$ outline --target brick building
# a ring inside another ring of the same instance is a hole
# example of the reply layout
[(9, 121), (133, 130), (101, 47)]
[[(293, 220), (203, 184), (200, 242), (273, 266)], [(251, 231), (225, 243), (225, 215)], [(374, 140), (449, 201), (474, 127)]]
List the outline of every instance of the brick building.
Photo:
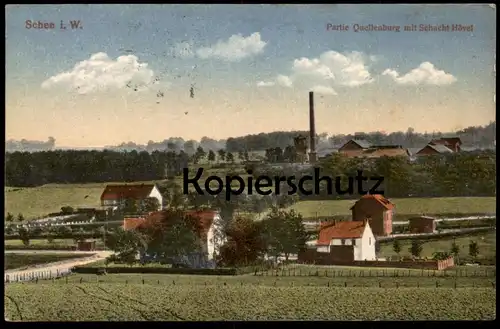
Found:
[(376, 194), (374, 195), (368, 194), (360, 198), (350, 209), (352, 212), (352, 221), (362, 221), (366, 219), (370, 219), (370, 225), (374, 235), (377, 236), (386, 236), (392, 234), (392, 222), (394, 206), (391, 202), (382, 195)]

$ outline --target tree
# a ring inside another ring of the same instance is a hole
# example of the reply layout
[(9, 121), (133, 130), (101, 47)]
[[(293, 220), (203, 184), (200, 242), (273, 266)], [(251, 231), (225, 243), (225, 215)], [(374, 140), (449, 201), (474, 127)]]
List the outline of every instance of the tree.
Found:
[(459, 259), (458, 259), (460, 251), (460, 247), (459, 246), (454, 239), (451, 247), (450, 252), (454, 257), (456, 260), (457, 264), (459, 263)]
[(204, 150), (201, 146), (198, 146), (194, 155), (193, 159), (195, 164), (197, 164), (199, 161), (200, 160), (206, 156), (206, 152)]
[(245, 150), (243, 155), (245, 160), (245, 161), (249, 161), (249, 155), (248, 151)]
[(201, 252), (200, 238), (202, 230), (199, 219), (185, 214), (184, 210), (176, 209), (167, 209), (156, 215), (152, 225), (142, 225), (137, 229), (139, 233), (143, 238), (146, 253), (152, 256), (157, 260), (171, 263), (176, 262), (185, 257), (197, 252)]
[(25, 220), (24, 216), (20, 213), (19, 212), (17, 219), (17, 221), (22, 222)]
[(479, 248), (477, 242), (473, 241), (470, 241), (469, 246), (469, 255), (475, 260), (477, 256), (479, 253)]
[(160, 207), (160, 204), (158, 199), (153, 197), (148, 197), (142, 202), (141, 207), (141, 213), (147, 213), (151, 212), (158, 211)]
[(64, 214), (72, 214), (74, 211), (73, 207), (69, 206), (63, 206), (65, 207), (61, 207), (61, 212)]
[(211, 162), (215, 161), (216, 157), (215, 152), (214, 154), (213, 150), (210, 150), (208, 154), (208, 161)]
[(223, 161), (224, 163), (225, 159), (226, 151), (223, 149), (221, 149), (217, 151), (219, 159), (219, 161)]
[(412, 240), (411, 245), (409, 249), (409, 251), (413, 257), (419, 258), (423, 249), (422, 244), (422, 242), (418, 240)]
[(8, 212), (6, 217), (6, 221), (8, 222), (12, 222), (14, 221), (14, 217), (13, 214), (12, 214), (9, 212)]
[(84, 241), (86, 237), (86, 233), (84, 229), (82, 227), (75, 232), (73, 232), (73, 240), (76, 245), (79, 242)]
[(128, 198), (124, 200), (123, 211), (126, 214), (136, 214), (138, 211), (137, 203), (136, 200)]
[(137, 255), (141, 250), (145, 250), (145, 246), (144, 239), (138, 231), (132, 230), (124, 230), (120, 228), (111, 234), (107, 234), (105, 241), (106, 247), (114, 252), (115, 252), (117, 259), (122, 262), (130, 265), (134, 263)]
[(239, 160), (242, 161), (246, 160), (245, 159), (244, 154), (244, 152), (240, 150), (239, 152), (238, 150), (238, 155), (237, 155)]
[(398, 256), (399, 257), (401, 251), (401, 247), (400, 242), (398, 239), (395, 239), (393, 243), (393, 250)]
[(30, 233), (28, 229), (23, 227), (20, 227), (18, 231), (18, 234), (20, 239), (25, 246), (29, 246), (30, 242)]
[(226, 160), (231, 163), (234, 163), (234, 155), (232, 153), (228, 152), (226, 156)]
[(288, 211), (275, 207), (274, 207), (263, 222), (265, 239), (271, 255), (277, 257), (282, 254), (284, 254), (287, 261), (290, 254), (295, 254), (304, 249), (309, 238), (309, 234), (307, 233), (303, 224), (303, 219), (301, 215), (293, 210)]
[(262, 234), (263, 228), (262, 223), (256, 222), (250, 217), (242, 216), (238, 216), (230, 224), (226, 232), (227, 234), (227, 241), (220, 249), (220, 254), (217, 259), (219, 264), (225, 266), (245, 266), (254, 264), (265, 251), (265, 245)]

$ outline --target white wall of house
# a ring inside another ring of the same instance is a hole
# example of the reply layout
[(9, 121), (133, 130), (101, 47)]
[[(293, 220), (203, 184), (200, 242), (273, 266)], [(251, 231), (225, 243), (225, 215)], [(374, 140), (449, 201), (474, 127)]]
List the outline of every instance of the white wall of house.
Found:
[(157, 210), (161, 210), (163, 207), (163, 197), (160, 192), (157, 186), (155, 185), (152, 190), (150, 194), (149, 193), (149, 197), (156, 198), (159, 202), (159, 209)]
[(375, 237), (373, 233), (369, 224), (367, 224), (364, 231), (359, 244), (355, 248), (355, 260), (376, 260), (375, 243)]
[(207, 243), (208, 259), (211, 260), (214, 258), (214, 254), (218, 252), (220, 247), (227, 241), (226, 237), (221, 235), (222, 231), (223, 233), (222, 226), (222, 222), (221, 224), (222, 219), (219, 213), (214, 216), (212, 224), (207, 234)]
[(321, 252), (326, 253), (330, 252), (330, 246), (350, 245), (354, 245), (354, 260), (358, 261), (367, 260), (376, 260), (375, 243), (375, 238), (369, 224), (367, 224), (361, 238), (353, 239), (332, 239), (329, 246), (317, 246), (317, 252)]

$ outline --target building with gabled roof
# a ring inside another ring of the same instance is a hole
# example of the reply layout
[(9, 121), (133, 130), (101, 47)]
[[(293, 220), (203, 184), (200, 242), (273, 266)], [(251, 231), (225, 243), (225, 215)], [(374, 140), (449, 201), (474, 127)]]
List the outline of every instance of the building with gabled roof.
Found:
[(368, 220), (360, 221), (335, 221), (322, 223), (321, 226), (318, 239), (316, 243), (317, 252), (326, 253), (331, 253), (337, 261), (343, 261), (376, 260), (375, 242), (375, 237), (372, 231)]
[(392, 203), (382, 195), (378, 194), (365, 194), (349, 209), (352, 211), (352, 221), (361, 221), (366, 219), (370, 219), (370, 225), (374, 235), (377, 236), (386, 236), (392, 234), (392, 221), (394, 210), (394, 204)]
[(447, 137), (444, 138), (434, 139), (429, 142), (430, 145), (443, 145), (445, 146), (454, 152), (459, 152), (461, 149), (462, 142), (460, 138), (458, 137), (450, 137), (446, 138)]
[(148, 198), (156, 198), (159, 203), (159, 210), (162, 210), (163, 201), (163, 197), (156, 184), (114, 184), (112, 185), (107, 185), (101, 195), (101, 206), (106, 207), (111, 207), (115, 208), (123, 205), (126, 200), (131, 199), (139, 202), (139, 203), (144, 201)]
[[(207, 260), (213, 260), (218, 249), (226, 240), (222, 227), (222, 219), (218, 211), (210, 210), (204, 210), (200, 211), (192, 210), (184, 211), (184, 214), (196, 219), (199, 221), (199, 231), (196, 233), (201, 242), (202, 252)], [(158, 225), (164, 220), (167, 212), (168, 211), (164, 210), (163, 211), (153, 212), (146, 216), (141, 218), (125, 218), (123, 226), (124, 230), (131, 230), (143, 227)]]
[(451, 149), (444, 145), (440, 144), (428, 144), (415, 154), (418, 156), (431, 155), (443, 154), (447, 154), (454, 153)]

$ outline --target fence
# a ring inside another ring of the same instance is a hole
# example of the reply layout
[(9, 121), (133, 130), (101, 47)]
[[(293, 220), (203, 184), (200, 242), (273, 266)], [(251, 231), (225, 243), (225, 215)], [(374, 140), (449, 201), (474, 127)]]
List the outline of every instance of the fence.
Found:
[(67, 276), (71, 274), (71, 269), (65, 269), (61, 270), (51, 271), (46, 270), (38, 271), (27, 272), (15, 274), (4, 274), (4, 283), (23, 282), (56, 279), (62, 277)]
[(310, 269), (298, 267), (296, 268), (283, 268), (268, 270), (257, 270), (252, 274), (255, 276), (293, 277), (315, 277), (338, 278), (366, 278), (412, 277), (430, 277), (459, 278), (496, 278), (496, 269), (475, 270), (459, 269), (446, 270), (440, 271), (436, 270), (394, 269), (381, 269), (339, 270), (323, 269), (319, 268), (315, 269)]
[[(496, 289), (496, 280), (440, 280), (437, 278), (430, 280), (409, 280), (411, 281), (383, 280), (378, 279), (372, 280), (353, 280), (348, 278), (324, 280), (280, 280), (276, 278), (268, 278), (271, 280), (246, 280), (236, 277), (211, 280), (202, 279), (200, 280), (194, 280), (190, 279), (184, 280), (177, 278), (167, 277), (167, 279), (154, 279), (146, 277), (129, 277), (118, 280), (104, 276), (96, 276), (76, 277), (66, 276), (64, 279), (44, 281), (44, 284), (51, 284), (63, 286), (69, 284), (75, 285), (82, 284), (103, 284), (144, 285), (164, 287), (202, 286), (220, 287), (222, 290), (225, 287), (253, 287), (257, 286), (278, 287), (289, 287), (293, 288), (308, 287), (354, 288), (382, 288), (386, 289), (403, 288), (456, 288), (489, 288)], [(38, 284), (39, 280), (35, 279), (30, 281), (26, 284)]]

